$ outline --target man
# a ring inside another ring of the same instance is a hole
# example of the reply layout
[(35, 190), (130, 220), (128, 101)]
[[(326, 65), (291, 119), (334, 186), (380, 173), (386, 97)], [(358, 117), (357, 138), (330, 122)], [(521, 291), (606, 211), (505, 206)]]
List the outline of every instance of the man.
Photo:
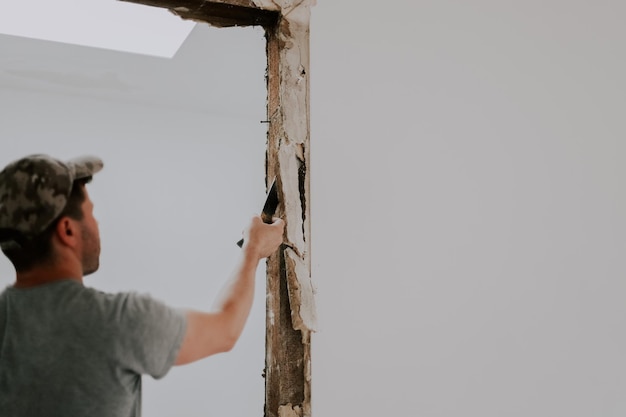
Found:
[(98, 417), (103, 416), (118, 417), (141, 415), (141, 375), (148, 374), (156, 378), (163, 377), (173, 365), (182, 365), (232, 348), (240, 335), (252, 305), (255, 274), (259, 261), (273, 253), (282, 241), (284, 222), (276, 218), (273, 224), (264, 224), (259, 217), (254, 217), (245, 232), (240, 260), (210, 312), (175, 310), (147, 296), (134, 293), (108, 294), (83, 286), (83, 277), (96, 271), (99, 265), (100, 242), (98, 226), (86, 185), (103, 166), (101, 159), (89, 157), (63, 162), (45, 155), (32, 155), (13, 162), (0, 172), (0, 247), (16, 268), (16, 281), (0, 294), (0, 417)]

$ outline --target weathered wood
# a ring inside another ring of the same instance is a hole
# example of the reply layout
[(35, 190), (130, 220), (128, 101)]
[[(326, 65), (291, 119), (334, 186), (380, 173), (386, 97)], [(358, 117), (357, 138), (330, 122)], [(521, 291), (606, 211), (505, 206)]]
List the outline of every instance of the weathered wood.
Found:
[(277, 177), (282, 201), (282, 217), (287, 221), (285, 249), (268, 261), (267, 290), (266, 371), (266, 396), (265, 417), (311, 416), (311, 373), (310, 334), (316, 327), (310, 271), (309, 141), (309, 2), (305, 1), (290, 9), (287, 17), (283, 16), (275, 27), (266, 29), (268, 65), (268, 112), (269, 122), (267, 157), (267, 178)]
[(280, 417), (279, 409), (287, 404), (302, 406), (305, 401), (305, 371), (304, 366), (305, 346), (302, 342), (302, 332), (293, 328), (291, 317), (291, 307), (289, 302), (284, 251), (268, 260), (267, 289), (268, 295), (267, 299), (266, 332), (266, 363), (265, 372), (266, 384), (265, 417)]
[(155, 7), (166, 8), (182, 18), (187, 19), (205, 22), (217, 27), (242, 26), (257, 26), (270, 27), (275, 26), (279, 16), (277, 11), (266, 10), (256, 6), (252, 0), (135, 0), (119, 0), (122, 1), (136, 3)]

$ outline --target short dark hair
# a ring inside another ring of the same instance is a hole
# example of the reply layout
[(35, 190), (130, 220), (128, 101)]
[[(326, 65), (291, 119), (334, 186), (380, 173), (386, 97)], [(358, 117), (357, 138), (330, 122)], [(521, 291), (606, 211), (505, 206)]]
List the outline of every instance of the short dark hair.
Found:
[(59, 216), (41, 233), (32, 237), (28, 237), (16, 232), (12, 237), (19, 245), (19, 247), (13, 247), (1, 250), (13, 264), (17, 272), (25, 272), (52, 259), (52, 237), (60, 219), (64, 217), (68, 217), (80, 221), (85, 217), (82, 209), (82, 205), (85, 200), (86, 196), (84, 185), (90, 181), (91, 177), (74, 181), (71, 192), (65, 207)]

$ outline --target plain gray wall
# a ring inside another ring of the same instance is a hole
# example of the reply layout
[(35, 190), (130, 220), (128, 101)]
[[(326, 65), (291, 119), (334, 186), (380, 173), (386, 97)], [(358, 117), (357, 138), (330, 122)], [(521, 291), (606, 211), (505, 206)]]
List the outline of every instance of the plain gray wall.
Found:
[(625, 3), (616, 1), (368, 1), (319, 1), (312, 11), (312, 214), (314, 279), (318, 288), (320, 331), (313, 337), (313, 411), (316, 416), (526, 417), (616, 417), (626, 415), (626, 158)]

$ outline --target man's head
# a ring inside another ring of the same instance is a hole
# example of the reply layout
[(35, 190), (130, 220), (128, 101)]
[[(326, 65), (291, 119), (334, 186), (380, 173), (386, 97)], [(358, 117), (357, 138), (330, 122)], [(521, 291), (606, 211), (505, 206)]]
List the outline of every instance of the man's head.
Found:
[(0, 173), (0, 248), (12, 262), (18, 272), (26, 271), (51, 261), (54, 256), (53, 241), (66, 242), (66, 238), (78, 244), (84, 275), (95, 271), (98, 267), (99, 245), (98, 229), (92, 211), (93, 207), (84, 186), (95, 173), (101, 170), (103, 165), (99, 158), (85, 157), (63, 162), (45, 155), (32, 155), (10, 163)]

